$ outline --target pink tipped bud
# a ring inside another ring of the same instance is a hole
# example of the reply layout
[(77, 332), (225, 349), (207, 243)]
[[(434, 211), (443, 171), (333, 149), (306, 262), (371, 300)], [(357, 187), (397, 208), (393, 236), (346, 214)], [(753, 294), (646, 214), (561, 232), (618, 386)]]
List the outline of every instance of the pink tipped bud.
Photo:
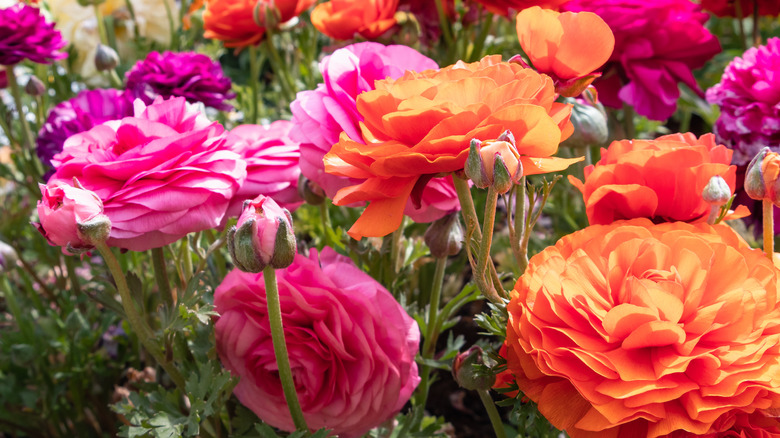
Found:
[(271, 198), (261, 195), (254, 200), (245, 202), (243, 210), (236, 226), (231, 228), (228, 234), (228, 244), (230, 253), (237, 268), (246, 272), (259, 273), (267, 266), (277, 269), (285, 268), (293, 262), (296, 252), (296, 243), (292, 223), (292, 219), (288, 210), (281, 207)]
[(483, 364), (483, 350), (478, 346), (474, 346), (466, 351), (457, 355), (453, 361), (452, 370), (453, 375), (457, 383), (466, 390), (489, 390), (495, 383), (496, 376), (486, 369), (481, 370), (478, 366)]
[(51, 245), (62, 247), (64, 253), (70, 255), (79, 254), (92, 249), (99, 243), (105, 242), (109, 238), (111, 227), (111, 222), (105, 214), (102, 201), (94, 192), (84, 189), (74, 177), (74, 187), (58, 181), (47, 185), (39, 185), (42, 193), (42, 199), (38, 202), (37, 207), (40, 223), (34, 224)]

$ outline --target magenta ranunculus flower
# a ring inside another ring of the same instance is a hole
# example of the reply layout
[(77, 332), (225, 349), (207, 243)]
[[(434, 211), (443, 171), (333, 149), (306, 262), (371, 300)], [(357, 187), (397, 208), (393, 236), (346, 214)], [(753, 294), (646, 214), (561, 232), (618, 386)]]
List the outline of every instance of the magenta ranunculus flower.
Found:
[(7, 8), (0, 10), (0, 65), (14, 65), (26, 59), (36, 63), (48, 64), (53, 60), (61, 59), (67, 57), (66, 53), (60, 51), (66, 44), (59, 31), (54, 29), (54, 23), (48, 23), (37, 7), (22, 3), (17, 3)]
[[(319, 256), (312, 249), (310, 256), (297, 255), (292, 265), (277, 272), (284, 330), (294, 379), (302, 409), (308, 425), (311, 429), (330, 428), (341, 438), (358, 437), (397, 414), (410, 397), (420, 380), (415, 361), (420, 335), (418, 326), (386, 289), (354, 265), (351, 260), (326, 247)], [(251, 274), (233, 270), (215, 291), (214, 302), (220, 317), (215, 326), (217, 349), (224, 367), (242, 378), (234, 391), (239, 400), (266, 422), (283, 430), (295, 430), (284, 398), (274, 355), (262, 274)]]
[(126, 75), (127, 81), (126, 88), (133, 98), (140, 98), (147, 104), (151, 104), (158, 95), (166, 98), (177, 96), (184, 97), (190, 103), (200, 102), (207, 106), (220, 110), (229, 111), (234, 107), (225, 101), (236, 96), (231, 90), (231, 80), (225, 76), (219, 63), (212, 60), (207, 55), (190, 52), (171, 52), (167, 51), (161, 54), (155, 51), (148, 54), (145, 60), (138, 61)]
[(741, 57), (737, 57), (726, 67), (720, 83), (707, 90), (706, 96), (708, 103), (720, 105), (721, 113), (714, 127), (717, 141), (734, 150), (733, 163), (740, 166), (745, 165), (764, 147), (769, 147), (776, 152), (780, 152), (780, 38), (770, 38), (766, 45), (748, 49)]
[(245, 200), (253, 199), (260, 195), (264, 195), (270, 197), (284, 208), (293, 211), (303, 202), (297, 191), (298, 178), (300, 174), (299, 162), (300, 152), (300, 145), (290, 139), (290, 132), (293, 126), (291, 122), (283, 120), (273, 122), (269, 126), (257, 125), (240, 125), (230, 131), (231, 135), (235, 135), (243, 140), (235, 145), (234, 149), (247, 163), (247, 178), (231, 202), (228, 212), (228, 216), (236, 216), (240, 213), (242, 204)]
[[(374, 81), (389, 78), (398, 78), (407, 70), (420, 71), (439, 68), (435, 62), (409, 47), (397, 45), (386, 46), (373, 42), (361, 42), (339, 49), (322, 60), (320, 67), (324, 82), (314, 90), (298, 92), (297, 98), (291, 105), (294, 127), (290, 135), (293, 140), (301, 142), (301, 171), (304, 176), (324, 189), (327, 196), (331, 199), (339, 189), (360, 182), (349, 178), (324, 173), (323, 158), (337, 140), (343, 131), (353, 140), (363, 142), (359, 124), (364, 119), (357, 111), (356, 101), (357, 95), (365, 91), (374, 90)], [(422, 194), (421, 205), (408, 204), (405, 213), (417, 222), (430, 222), (460, 208), (451, 181), (437, 177), (427, 184)]]
[(60, 103), (52, 108), (36, 139), (37, 146), (36, 151), (39, 158), (46, 167), (51, 167), (51, 159), (63, 149), (63, 145), (70, 136), (90, 129), (95, 126), (110, 120), (117, 120), (133, 114), (132, 102), (124, 92), (113, 89), (94, 89), (80, 92), (76, 97)]
[(702, 66), (721, 50), (718, 39), (703, 26), (709, 16), (701, 10), (701, 6), (689, 0), (571, 0), (562, 6), (563, 10), (596, 12), (609, 26), (615, 35), (615, 46), (612, 56), (602, 69), (604, 75), (593, 83), (599, 91), (599, 99), (606, 105), (620, 109), (623, 103), (633, 106), (637, 113), (654, 120), (665, 120), (674, 113), (680, 94), (678, 84), (683, 83), (697, 93), (701, 94), (691, 70)]
[(221, 124), (209, 121), (202, 113), (190, 109), (182, 97), (165, 100), (159, 98), (147, 107), (139, 100), (135, 101), (134, 116), (107, 122), (70, 138), (66, 141), (62, 152), (52, 159), (56, 171), (49, 181), (69, 181), (76, 176), (84, 187), (97, 193), (103, 201), (106, 213), (113, 225), (108, 245), (138, 251), (161, 247), (177, 240), (189, 233), (216, 227), (224, 216), (229, 203), (246, 177), (246, 162), (232, 150), (235, 138), (227, 135)]

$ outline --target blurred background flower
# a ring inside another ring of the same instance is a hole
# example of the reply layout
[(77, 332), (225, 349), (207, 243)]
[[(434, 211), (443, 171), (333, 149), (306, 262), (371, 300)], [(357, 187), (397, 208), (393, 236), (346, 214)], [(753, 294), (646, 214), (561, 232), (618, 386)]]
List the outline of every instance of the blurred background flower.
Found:
[[(267, 27), (275, 27), (296, 17), (314, 4), (315, 0), (207, 0), (203, 18), (205, 32), (204, 37), (223, 41), (225, 47), (240, 49), (247, 46), (259, 44), (262, 40)], [(273, 23), (266, 22), (269, 18), (274, 19)]]
[[(701, 0), (702, 8), (710, 12), (719, 17), (723, 17), (727, 16), (734, 17), (748, 17), (753, 15), (755, 0)], [(776, 0), (757, 0), (759, 15), (766, 16), (774, 16), (780, 14), (780, 2)], [(737, 10), (739, 7), (739, 13)]]
[(234, 98), (236, 94), (231, 91), (232, 81), (223, 73), (221, 65), (206, 55), (193, 52), (172, 52), (168, 51), (161, 53), (154, 51), (148, 54), (146, 59), (137, 62), (127, 74), (126, 87), (127, 91), (132, 98), (138, 98), (147, 104), (151, 104), (158, 95), (167, 98), (174, 96), (185, 97), (189, 103), (202, 103), (206, 106), (225, 111), (230, 111), (234, 106), (224, 101)]
[(312, 12), (311, 17), (312, 24), (321, 32), (336, 40), (348, 40), (358, 36), (368, 39), (375, 39), (396, 24), (395, 14), (399, 4), (399, 0), (364, 0), (359, 2), (350, 0), (331, 0), (317, 5)]
[(54, 60), (65, 58), (68, 55), (60, 51), (66, 44), (62, 37), (61, 33), (54, 28), (54, 24), (48, 22), (40, 12), (38, 8), (24, 3), (17, 3), (6, 8), (0, 10), (0, 65), (10, 66), (25, 60), (29, 60), (33, 62), (47, 64)]

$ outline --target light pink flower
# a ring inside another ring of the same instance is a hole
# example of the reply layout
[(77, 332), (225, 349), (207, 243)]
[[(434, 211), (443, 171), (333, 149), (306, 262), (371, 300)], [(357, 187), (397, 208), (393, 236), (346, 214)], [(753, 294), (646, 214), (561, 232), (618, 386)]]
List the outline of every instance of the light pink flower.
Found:
[(655, 120), (665, 120), (674, 113), (680, 93), (677, 84), (682, 83), (703, 97), (691, 70), (701, 67), (721, 50), (718, 39), (703, 26), (709, 15), (701, 11), (701, 6), (688, 0), (571, 0), (563, 5), (561, 9), (575, 12), (588, 11), (598, 14), (611, 28), (615, 37), (615, 47), (611, 57), (603, 69), (602, 77), (593, 82), (599, 92), (599, 99), (606, 105), (619, 108), (625, 103), (634, 107), (637, 113)]
[(300, 145), (289, 138), (293, 125), (290, 121), (280, 120), (274, 122), (267, 126), (259, 125), (241, 125), (232, 129), (230, 133), (244, 140), (237, 143), (234, 149), (247, 163), (247, 177), (243, 184), (234, 197), (228, 209), (228, 216), (237, 216), (240, 212), (243, 201), (255, 198), (259, 195), (269, 196), (284, 208), (293, 211), (303, 202), (297, 191), (297, 183), (300, 172), (299, 162), (300, 152)]
[[(395, 415), (407, 401), (420, 380), (414, 359), (419, 345), (419, 329), (416, 323), (381, 285), (359, 269), (347, 258), (326, 247), (319, 256), (313, 249), (309, 258), (297, 254), (293, 264), (286, 269), (277, 271), (284, 329), (292, 370), (304, 416), (310, 429), (332, 428), (334, 433), (343, 438), (358, 437)], [(282, 391), (273, 350), (262, 274), (249, 274), (234, 269), (215, 291), (214, 303), (221, 316), (215, 326), (217, 347), (223, 366), (242, 378), (233, 391), (240, 401), (268, 424), (291, 432), (294, 428)]]
[[(343, 132), (353, 140), (364, 143), (359, 126), (363, 118), (357, 111), (356, 98), (362, 92), (373, 90), (375, 81), (390, 78), (398, 78), (407, 70), (420, 71), (439, 68), (435, 62), (409, 47), (397, 45), (386, 46), (373, 42), (363, 42), (347, 46), (336, 51), (322, 60), (320, 67), (324, 82), (314, 90), (299, 92), (295, 101), (291, 104), (293, 128), (290, 135), (293, 140), (301, 142), (301, 172), (310, 180), (322, 187), (328, 197), (333, 198), (339, 189), (358, 184), (359, 180), (328, 174), (324, 170), (323, 157), (339, 139), (339, 135)], [(420, 205), (408, 204), (404, 213), (417, 222), (430, 222), (460, 208), (451, 181), (443, 178), (435, 178), (428, 183), (423, 191)]]
[(164, 246), (177, 240), (189, 233), (216, 227), (224, 215), (229, 203), (246, 177), (246, 162), (231, 149), (236, 138), (225, 135), (225, 130), (219, 123), (211, 122), (198, 112), (189, 110), (183, 97), (164, 100), (160, 98), (147, 107), (139, 100), (135, 101), (135, 116), (108, 122), (71, 137), (65, 142), (63, 151), (52, 160), (56, 170), (49, 182), (69, 181), (76, 176), (84, 187), (93, 191), (103, 200), (106, 214), (112, 222), (111, 236), (107, 243), (112, 246), (138, 251)]
[(94, 248), (94, 244), (89, 233), (85, 235), (80, 228), (87, 227), (100, 223), (104, 224), (107, 229), (109, 225), (104, 214), (104, 206), (97, 194), (79, 187), (75, 187), (63, 182), (54, 182), (47, 185), (38, 184), (43, 198), (36, 204), (40, 223), (34, 224), (51, 245), (62, 247), (63, 253), (70, 255)]

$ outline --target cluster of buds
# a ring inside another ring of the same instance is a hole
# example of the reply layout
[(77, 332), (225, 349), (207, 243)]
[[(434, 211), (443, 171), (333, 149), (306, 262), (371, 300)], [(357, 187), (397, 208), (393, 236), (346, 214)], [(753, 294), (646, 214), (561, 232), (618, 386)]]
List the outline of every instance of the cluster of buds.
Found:
[(469, 152), (464, 169), (466, 176), (473, 181), (474, 185), (479, 188), (486, 188), (491, 187), (500, 194), (507, 193), (513, 185), (518, 183), (523, 176), (523, 168), (513, 135), (508, 129), (495, 140), (480, 141), (476, 139), (471, 140)]
[(751, 161), (746, 169), (744, 188), (749, 197), (755, 200), (767, 200), (776, 206), (780, 206), (780, 154), (773, 152), (766, 146)]
[(257, 273), (262, 272), (265, 267), (270, 266), (276, 269), (286, 268), (292, 263), (296, 254), (296, 240), (293, 232), (292, 219), (288, 210), (279, 206), (272, 198), (261, 195), (253, 200), (244, 202), (243, 209), (236, 226), (232, 227), (228, 233), (228, 248), (236, 267), (245, 272)]
[(51, 245), (62, 247), (65, 254), (70, 255), (81, 254), (94, 248), (97, 244), (105, 242), (109, 237), (111, 229), (111, 222), (104, 212), (104, 207), (101, 199), (97, 194), (86, 189), (74, 177), (73, 186), (59, 182), (54, 182), (47, 185), (39, 185), (42, 193), (42, 199), (38, 201), (37, 208), (40, 223), (34, 224)]

